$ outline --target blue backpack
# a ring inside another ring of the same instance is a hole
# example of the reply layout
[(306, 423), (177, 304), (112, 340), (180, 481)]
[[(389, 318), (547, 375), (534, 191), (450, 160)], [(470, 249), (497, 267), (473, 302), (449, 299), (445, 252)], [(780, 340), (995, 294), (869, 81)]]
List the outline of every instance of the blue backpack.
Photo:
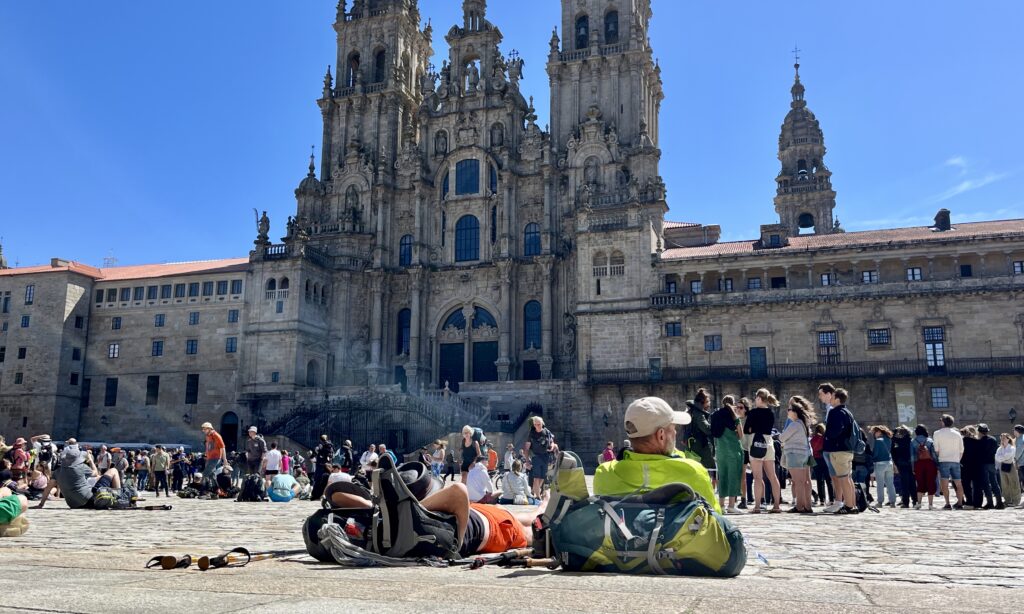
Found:
[(845, 411), (849, 417), (851, 422), (851, 430), (847, 440), (847, 446), (852, 453), (856, 454), (863, 454), (866, 450), (866, 444), (861, 434), (861, 430), (858, 423), (849, 410), (845, 407), (843, 407), (843, 411)]

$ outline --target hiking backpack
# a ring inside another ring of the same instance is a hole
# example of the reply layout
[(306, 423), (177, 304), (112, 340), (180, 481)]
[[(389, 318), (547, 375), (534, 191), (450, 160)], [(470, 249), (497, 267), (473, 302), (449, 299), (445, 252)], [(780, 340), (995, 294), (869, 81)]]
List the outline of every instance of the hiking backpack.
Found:
[(236, 500), (240, 502), (261, 502), (266, 500), (265, 480), (257, 474), (249, 474), (244, 478), (242, 487), (238, 495)]
[(856, 507), (859, 512), (863, 512), (867, 510), (870, 510), (876, 513), (880, 513), (878, 508), (869, 504), (867, 498), (867, 494), (861, 483), (855, 483)]

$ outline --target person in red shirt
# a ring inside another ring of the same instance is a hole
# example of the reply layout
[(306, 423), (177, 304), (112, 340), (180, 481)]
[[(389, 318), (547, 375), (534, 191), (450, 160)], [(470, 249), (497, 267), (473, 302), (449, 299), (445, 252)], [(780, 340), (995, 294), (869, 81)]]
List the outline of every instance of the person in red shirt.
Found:
[(212, 481), (220, 471), (223, 465), (225, 456), (225, 445), (223, 439), (219, 433), (215, 431), (211, 423), (205, 422), (200, 426), (205, 436), (205, 458), (206, 460), (203, 472), (203, 479)]
[(30, 455), (25, 449), (26, 440), (20, 437), (15, 440), (13, 445), (12, 462), (11, 471), (13, 480), (17, 480), (21, 479), (27, 475), (29, 469)]

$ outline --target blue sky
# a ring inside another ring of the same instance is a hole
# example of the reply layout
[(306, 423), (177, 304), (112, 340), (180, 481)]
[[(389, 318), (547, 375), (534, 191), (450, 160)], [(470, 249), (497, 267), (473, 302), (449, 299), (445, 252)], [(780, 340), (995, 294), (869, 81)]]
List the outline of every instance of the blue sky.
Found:
[[(276, 238), (295, 206), (293, 190), (306, 172), (310, 145), (321, 143), (321, 116), (315, 104), (327, 64), (334, 63), (333, 0), (147, 2), (110, 0), (97, 2), (0, 2), (0, 232), (6, 257), (25, 266), (58, 256), (98, 265), (109, 255), (126, 264), (245, 256), (255, 235), (252, 208), (269, 210)], [(666, 93), (661, 120), (662, 172), (669, 188), (670, 220), (721, 224), (725, 241), (756, 237), (758, 224), (775, 222), (773, 199), (778, 131), (789, 105), (794, 43), (802, 49), (802, 74), (808, 104), (822, 123), (838, 202), (836, 214), (848, 230), (927, 224), (940, 206), (952, 209), (954, 222), (1024, 217), (1024, 124), (1021, 120), (1024, 2), (1001, 0), (980, 4), (948, 0), (927, 2), (788, 3), (655, 0), (651, 40), (662, 67)], [(517, 49), (526, 61), (524, 90), (535, 96), (542, 124), (547, 123), (548, 95), (545, 67), (549, 35), (561, 16), (554, 0), (491, 0), (487, 17), (504, 33), (503, 51)], [(442, 35), (462, 18), (459, 0), (421, 0), (421, 14), (433, 20), (436, 65), (447, 51)]]

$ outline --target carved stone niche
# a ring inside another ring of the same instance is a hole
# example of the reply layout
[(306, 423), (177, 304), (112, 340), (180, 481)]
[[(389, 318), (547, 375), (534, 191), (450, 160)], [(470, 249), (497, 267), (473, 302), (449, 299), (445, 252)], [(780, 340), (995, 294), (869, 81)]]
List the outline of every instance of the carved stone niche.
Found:
[(484, 324), (476, 328), (473, 329), (473, 339), (476, 341), (488, 341), (497, 340), (499, 336), (499, 332), (497, 328)]
[(461, 342), (465, 340), (466, 334), (466, 330), (452, 326), (448, 326), (443, 329), (438, 336), (438, 340), (442, 343)]

